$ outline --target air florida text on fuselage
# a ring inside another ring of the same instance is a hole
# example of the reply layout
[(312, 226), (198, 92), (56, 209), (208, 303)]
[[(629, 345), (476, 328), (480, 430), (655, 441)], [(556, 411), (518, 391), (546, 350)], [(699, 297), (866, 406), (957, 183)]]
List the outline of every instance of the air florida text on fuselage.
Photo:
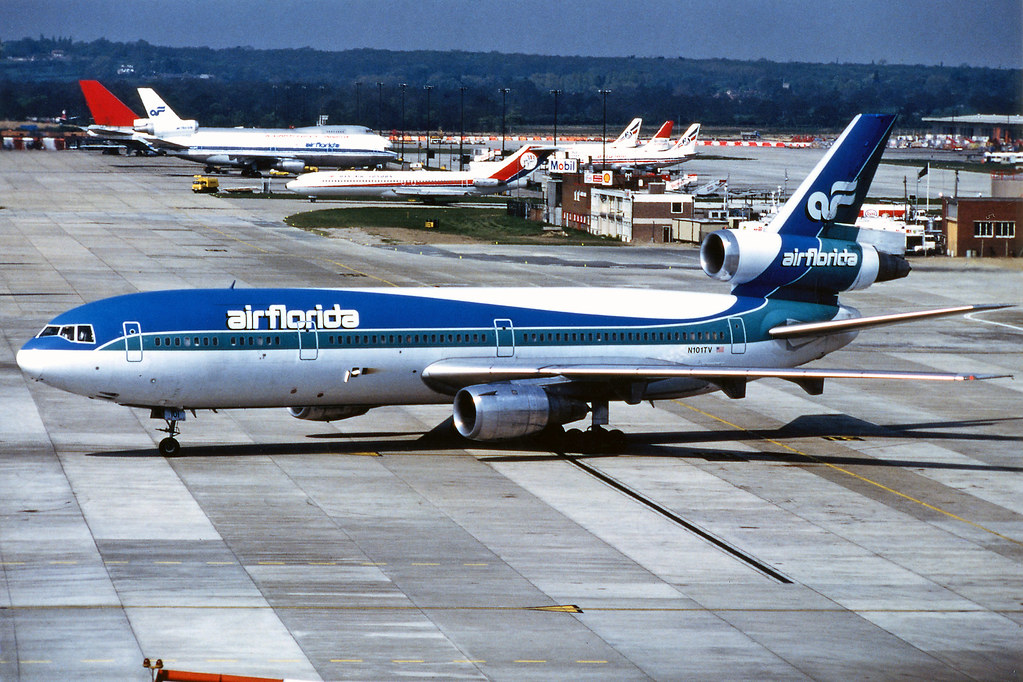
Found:
[[(318, 329), (323, 330), (350, 329), (359, 327), (359, 314), (357, 310), (343, 309), (336, 302), (332, 308), (325, 309), (319, 303), (312, 310), (290, 309), (284, 304), (272, 304), (261, 310), (254, 310), (251, 305), (246, 305), (240, 310), (227, 310), (226, 315), (226, 327), (231, 330), (257, 330), (261, 328), (272, 330), (293, 330)], [(267, 321), (265, 327), (261, 327), (261, 320)]]
[(797, 248), (792, 251), (784, 253), (781, 264), (784, 267), (823, 266), (844, 266), (855, 267), (859, 265), (859, 254), (854, 251), (848, 250), (837, 251), (837, 249), (826, 251), (813, 248), (801, 251)]

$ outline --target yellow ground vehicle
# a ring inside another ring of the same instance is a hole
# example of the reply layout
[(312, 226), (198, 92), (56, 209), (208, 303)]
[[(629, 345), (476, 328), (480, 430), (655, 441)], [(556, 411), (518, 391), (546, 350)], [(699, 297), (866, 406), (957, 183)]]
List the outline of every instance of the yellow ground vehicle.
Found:
[(195, 175), (193, 178), (192, 191), (198, 193), (215, 193), (219, 191), (219, 181), (217, 178), (200, 175)]

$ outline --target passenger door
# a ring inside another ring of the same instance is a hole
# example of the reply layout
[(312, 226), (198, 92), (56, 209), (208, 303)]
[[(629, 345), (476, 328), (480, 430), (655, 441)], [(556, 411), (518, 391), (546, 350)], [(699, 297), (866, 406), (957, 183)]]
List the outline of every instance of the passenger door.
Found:
[(140, 322), (123, 322), (123, 329), (125, 340), (126, 358), (127, 362), (141, 362), (143, 357), (143, 343)]
[(510, 357), (514, 355), (514, 330), (512, 321), (509, 319), (495, 319), (494, 323), (496, 339), (496, 355), (499, 357)]

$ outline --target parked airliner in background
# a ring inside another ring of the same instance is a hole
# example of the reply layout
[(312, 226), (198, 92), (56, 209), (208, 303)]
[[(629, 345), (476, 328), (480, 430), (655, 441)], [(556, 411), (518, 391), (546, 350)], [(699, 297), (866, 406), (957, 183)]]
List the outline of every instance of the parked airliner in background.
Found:
[(606, 143), (590, 141), (580, 142), (559, 142), (556, 147), (564, 158), (583, 159), (589, 159), (595, 156), (600, 156), (605, 150), (609, 151), (630, 150), (640, 147), (651, 149), (664, 150), (671, 146), (670, 138), (673, 125), (673, 121), (666, 121), (648, 142), (643, 143), (640, 138), (640, 131), (643, 118), (634, 118), (618, 137), (614, 140)]
[(693, 123), (674, 145), (670, 141), (671, 121), (665, 123), (654, 137), (644, 144), (632, 147), (616, 147), (609, 144), (605, 150), (600, 144), (583, 146), (569, 145), (563, 148), (565, 157), (578, 160), (582, 166), (628, 170), (654, 170), (672, 167), (682, 163), (694, 154), (701, 124)]
[(94, 122), (83, 129), (91, 136), (117, 141), (120, 146), (126, 147), (138, 153), (152, 153), (157, 152), (150, 143), (146, 134), (136, 131), (136, 125), (145, 122), (124, 103), (97, 81), (93, 80), (80, 80), (79, 84)]
[(357, 197), (420, 198), (430, 200), (440, 200), (505, 192), (523, 185), (528, 177), (551, 153), (554, 149), (526, 145), (504, 160), (471, 163), (467, 171), (416, 170), (406, 171), (325, 171), (303, 174), (286, 184), (287, 189), (314, 199), (321, 197)]
[(136, 129), (153, 137), (152, 145), (166, 150), (168, 154), (205, 164), (207, 173), (218, 167), (240, 167), (246, 175), (258, 175), (259, 171), (270, 169), (299, 173), (309, 166), (322, 166), (343, 168), (372, 167), (396, 160), (397, 154), (389, 149), (392, 143), (363, 126), (314, 126), (290, 129), (228, 128), (202, 128), (193, 120), (182, 120), (151, 88), (138, 88), (139, 93), (149, 118), (136, 123)]
[[(17, 363), (31, 379), (88, 397), (151, 410), (151, 416), (168, 422), (159, 452), (172, 455), (180, 448), (175, 436), (187, 410), (286, 407), (299, 419), (326, 421), (353, 417), (379, 405), (452, 403), (454, 428), (467, 439), (489, 441), (548, 434), (558, 442), (550, 447), (587, 449), (622, 443), (622, 433), (607, 430), (609, 402), (683, 398), (716, 390), (741, 399), (750, 380), (778, 378), (794, 382), (812, 396), (821, 393), (826, 379), (864, 379), (954, 381), (988, 378), (966, 374), (798, 367), (849, 344), (860, 329), (995, 307), (968, 306), (866, 317), (838, 301), (838, 293), (906, 276), (910, 267), (900, 255), (881, 252), (865, 240), (868, 234), (853, 225), (891, 132), (894, 115), (858, 115), (764, 231), (720, 230), (706, 236), (699, 257), (709, 276), (731, 283), (731, 294), (599, 288), (509, 288), (205, 289), (136, 293), (88, 303), (58, 315), (17, 353)], [(565, 434), (562, 427), (589, 414), (591, 430)]]

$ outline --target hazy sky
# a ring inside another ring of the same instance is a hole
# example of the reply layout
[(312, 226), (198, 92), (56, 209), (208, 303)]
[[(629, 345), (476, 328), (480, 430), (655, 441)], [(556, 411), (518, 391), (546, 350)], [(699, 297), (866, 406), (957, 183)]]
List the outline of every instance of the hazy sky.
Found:
[(641, 3), (616, 0), (94, 0), (3, 0), (0, 40), (45, 35), (89, 41), (102, 37), (117, 41), (145, 40), (158, 45), (226, 47), (244, 45), (260, 48), (311, 47), (328, 51), (367, 47), (401, 50), (432, 49), (593, 56), (674, 56), (820, 62), (872, 62), (1023, 67), (1023, 2), (1016, 0), (653, 0)]

